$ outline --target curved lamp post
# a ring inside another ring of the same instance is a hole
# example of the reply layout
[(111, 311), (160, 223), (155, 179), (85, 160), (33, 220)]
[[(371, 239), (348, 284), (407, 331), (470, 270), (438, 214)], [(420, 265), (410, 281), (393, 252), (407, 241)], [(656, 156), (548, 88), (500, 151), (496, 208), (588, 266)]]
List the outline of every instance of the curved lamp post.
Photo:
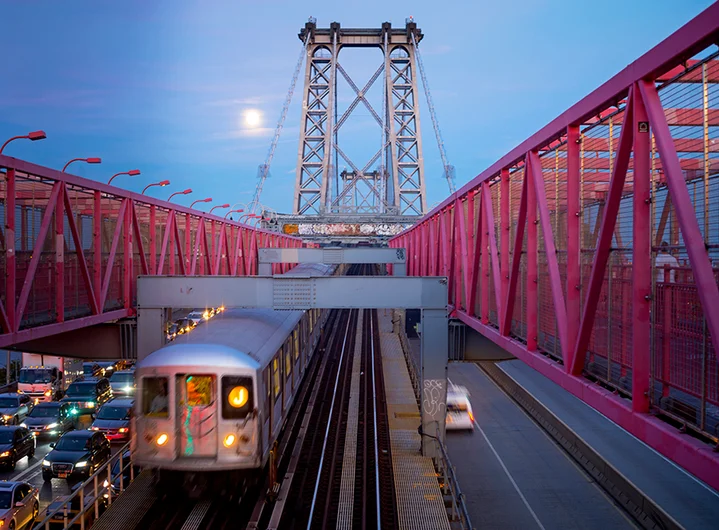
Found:
[(227, 216), (234, 212), (236, 212), (240, 213), (245, 211), (242, 209), (234, 209), (229, 211), (225, 214), (224, 218), (227, 219)]
[(146, 186), (141, 193), (141, 194), (145, 194), (145, 193), (150, 187), (157, 186), (163, 187), (169, 185), (171, 181), (167, 180), (166, 180), (161, 181), (156, 183), (152, 183)]
[(194, 206), (194, 205), (201, 202), (204, 203), (212, 202), (212, 198), (207, 198), (203, 199), (195, 200), (190, 206), (191, 210)]
[(72, 163), (80, 161), (85, 162), (89, 164), (99, 164), (102, 162), (101, 158), (95, 157), (92, 157), (88, 158), (74, 158), (67, 162), (61, 172), (65, 172), (69, 165), (73, 164)]
[(170, 195), (167, 200), (168, 202), (176, 195), (180, 194), (184, 194), (184, 195), (192, 193), (192, 189), (189, 188), (182, 191), (175, 192)]
[(209, 210), (208, 214), (211, 214), (214, 209), (219, 208), (228, 208), (231, 206), (228, 204), (221, 204), (223, 205), (218, 205), (213, 207)]
[(12, 137), (6, 141), (4, 143), (0, 148), (0, 155), (6, 146), (11, 142), (15, 140), (22, 139), (28, 139), (32, 141), (41, 140), (46, 138), (45, 132), (41, 130), (31, 132), (26, 135), (20, 135)]
[(122, 172), (117, 173), (110, 178), (107, 184), (111, 184), (111, 183), (115, 177), (122, 175), (136, 176), (141, 174), (140, 170), (136, 169), (133, 169), (133, 170)]

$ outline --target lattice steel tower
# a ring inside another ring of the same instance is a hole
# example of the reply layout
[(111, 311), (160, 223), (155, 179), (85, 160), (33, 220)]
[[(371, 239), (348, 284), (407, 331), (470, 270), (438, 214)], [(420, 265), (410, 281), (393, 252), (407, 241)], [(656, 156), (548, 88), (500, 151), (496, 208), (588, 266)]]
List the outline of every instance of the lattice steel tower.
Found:
[[(422, 215), (427, 210), (419, 108), (417, 45), (423, 36), (413, 19), (408, 19), (403, 29), (393, 29), (390, 23), (383, 23), (381, 29), (345, 29), (335, 22), (327, 29), (318, 29), (312, 18), (298, 34), (306, 49), (306, 65), (293, 213), (297, 215), (341, 216), (406, 217)], [(348, 117), (360, 104), (364, 104), (380, 128), (381, 136), (361, 138), (363, 142), (377, 141), (377, 150), (373, 157), (360, 162), (351, 160), (342, 146), (340, 130)], [(383, 53), (383, 62), (361, 90), (338, 62), (343, 48), (380, 48)], [(337, 111), (337, 84), (338, 74), (345, 79), (354, 92), (355, 100), (340, 117)], [(379, 113), (364, 96), (378, 79), (383, 86), (383, 107)], [(340, 158), (347, 167), (341, 172), (338, 167)]]

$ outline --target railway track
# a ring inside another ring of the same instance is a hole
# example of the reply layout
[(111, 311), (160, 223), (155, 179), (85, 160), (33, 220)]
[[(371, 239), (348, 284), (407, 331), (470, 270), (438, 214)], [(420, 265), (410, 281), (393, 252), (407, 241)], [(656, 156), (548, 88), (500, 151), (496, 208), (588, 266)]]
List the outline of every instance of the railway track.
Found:
[[(392, 529), (397, 527), (388, 420), (385, 404), (378, 322), (376, 310), (336, 310), (330, 314), (316, 353), (312, 358), (302, 389), (284, 426), (277, 448), (276, 485), (267, 469), (258, 483), (250, 485), (231, 499), (216, 499), (180, 503), (170, 498), (158, 499), (136, 528), (152, 530), (170, 528), (185, 530), (225, 529), (374, 528)], [(374, 273), (374, 266), (355, 266), (347, 272), (351, 275), (366, 275)]]

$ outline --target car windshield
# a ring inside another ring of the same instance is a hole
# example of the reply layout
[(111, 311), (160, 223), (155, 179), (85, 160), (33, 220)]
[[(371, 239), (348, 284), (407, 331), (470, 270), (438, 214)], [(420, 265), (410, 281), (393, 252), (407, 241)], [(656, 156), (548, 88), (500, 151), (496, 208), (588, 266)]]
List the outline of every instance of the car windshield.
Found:
[(203, 314), (202, 312), (197, 311), (195, 312), (191, 312), (188, 316), (188, 318), (202, 318)]
[(10, 508), (11, 506), (12, 496), (12, 492), (10, 491), (1, 491), (0, 494), (0, 509), (1, 509), (5, 510)]
[(83, 368), (84, 375), (89, 376), (93, 375), (97, 369), (97, 365), (93, 364), (85, 364), (84, 363)]
[(60, 408), (59, 406), (46, 406), (38, 405), (33, 409), (29, 415), (29, 417), (38, 418), (54, 418), (58, 417)]
[(114, 373), (110, 379), (110, 383), (121, 383), (134, 384), (134, 374), (130, 373)]
[(83, 396), (94, 395), (95, 383), (74, 383), (67, 389), (66, 396), (69, 397), (78, 397)]
[(14, 431), (0, 431), (0, 444), (12, 444), (14, 435)]
[(97, 419), (104, 420), (121, 420), (128, 419), (130, 413), (131, 407), (120, 407), (104, 405), (100, 410), (97, 416)]
[(449, 402), (451, 403), (447, 403), (447, 411), (452, 412), (465, 412), (467, 411), (467, 407), (466, 403), (456, 402)]
[(57, 443), (55, 449), (61, 451), (83, 451), (89, 449), (90, 445), (90, 438), (71, 437), (63, 436)]
[(0, 398), (0, 408), (7, 408), (18, 407), (19, 405), (19, 398), (8, 397), (6, 398)]
[(21, 369), (18, 379), (18, 383), (30, 384), (47, 383), (51, 382), (51, 371), (42, 369)]

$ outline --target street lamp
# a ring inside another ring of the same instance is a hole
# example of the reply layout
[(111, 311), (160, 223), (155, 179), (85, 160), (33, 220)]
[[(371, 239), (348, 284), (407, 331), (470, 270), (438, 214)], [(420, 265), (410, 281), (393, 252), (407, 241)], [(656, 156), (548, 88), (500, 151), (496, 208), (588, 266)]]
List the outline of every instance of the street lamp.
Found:
[(228, 208), (231, 206), (228, 204), (221, 204), (223, 205), (219, 205), (212, 207), (208, 213), (209, 214), (211, 214), (214, 209), (219, 208)]
[(148, 188), (155, 186), (159, 186), (162, 187), (166, 186), (170, 184), (170, 180), (164, 180), (159, 182), (150, 184), (145, 187), (141, 193), (141, 194), (145, 194)]
[(169, 202), (175, 195), (182, 194), (188, 194), (192, 193), (192, 189), (189, 188), (182, 191), (175, 192), (170, 195), (167, 200)]
[(89, 164), (100, 164), (101, 162), (101, 158), (93, 157), (89, 157), (91, 158), (76, 158), (69, 161), (67, 163), (64, 167), (62, 171), (63, 172), (65, 172), (68, 166), (74, 162), (81, 161), (85, 162)]
[(193, 208), (195, 204), (201, 202), (205, 203), (212, 202), (212, 198), (207, 198), (203, 199), (195, 200), (190, 206), (190, 208)]
[(227, 216), (234, 212), (236, 212), (240, 213), (244, 211), (243, 209), (234, 209), (229, 211), (225, 214), (224, 218), (227, 219)]
[(141, 174), (140, 170), (136, 169), (133, 169), (133, 170), (122, 172), (117, 173), (110, 178), (107, 184), (111, 184), (112, 180), (116, 177), (122, 175), (136, 176)]
[(18, 139), (28, 139), (32, 141), (41, 140), (46, 138), (45, 132), (41, 130), (31, 132), (26, 135), (21, 135), (12, 137), (5, 142), (0, 148), (0, 154), (2, 154), (3, 149), (11, 142)]

